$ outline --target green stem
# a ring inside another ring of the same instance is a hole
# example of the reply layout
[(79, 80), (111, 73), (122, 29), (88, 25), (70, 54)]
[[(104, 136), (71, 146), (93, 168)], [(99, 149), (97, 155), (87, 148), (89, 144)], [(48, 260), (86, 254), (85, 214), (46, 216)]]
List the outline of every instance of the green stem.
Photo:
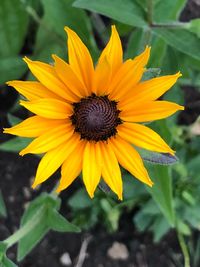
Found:
[(147, 17), (149, 26), (150, 28), (153, 23), (153, 0), (148, 0), (147, 3)]
[(151, 26), (153, 28), (173, 28), (171, 29), (179, 28), (177, 29), (184, 28), (182, 29), (186, 28), (188, 23), (176, 22), (172, 23), (152, 23)]
[(29, 5), (27, 5), (25, 0), (20, 0), (21, 2), (24, 6), (25, 10), (32, 18), (37, 24), (42, 26), (46, 32), (49, 32), (49, 34), (53, 35), (60, 44), (61, 45), (63, 45), (65, 42), (66, 41), (62, 38), (46, 24), (43, 19), (40, 18), (34, 8), (33, 8)]
[(40, 223), (42, 216), (46, 213), (43, 211), (45, 211), (44, 207), (41, 207), (35, 214), (33, 218), (22, 226), (19, 230), (18, 230), (12, 235), (5, 240), (3, 242), (7, 244), (7, 249), (16, 243), (29, 233), (34, 227)]
[(151, 28), (153, 24), (153, 0), (148, 0), (147, 3), (147, 14), (148, 26), (145, 32), (144, 45), (145, 47), (148, 44), (150, 44), (152, 35), (152, 30)]
[(152, 37), (152, 31), (150, 27), (148, 27), (144, 33), (144, 45), (142, 46), (146, 47), (146, 45), (150, 45)]
[(179, 243), (183, 254), (184, 260), (184, 267), (190, 267), (190, 259), (188, 249), (185, 241), (183, 236), (177, 228), (177, 234)]

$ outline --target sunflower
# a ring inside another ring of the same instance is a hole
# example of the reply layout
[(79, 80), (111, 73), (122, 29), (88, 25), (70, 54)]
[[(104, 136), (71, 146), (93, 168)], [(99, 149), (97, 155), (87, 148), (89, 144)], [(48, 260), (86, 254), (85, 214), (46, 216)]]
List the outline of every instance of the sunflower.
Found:
[(129, 59), (123, 62), (123, 52), (121, 42), (116, 29), (113, 25), (110, 39), (100, 56), (96, 66), (94, 66), (91, 56), (87, 48), (75, 32), (65, 26), (68, 37), (68, 50), (69, 64), (53, 54), (54, 65), (50, 65), (37, 61), (32, 61), (25, 56), (24, 60), (38, 81), (11, 81), (7, 84), (13, 87), (27, 99), (19, 103), (35, 115), (13, 127), (4, 129), (5, 133), (26, 137), (36, 138), (29, 145), (20, 152), (22, 156), (28, 153), (37, 154), (44, 154), (39, 164), (34, 182), (32, 186), (34, 188), (48, 178), (61, 166), (61, 178), (56, 192), (66, 189), (82, 172), (82, 178), (89, 196), (93, 197), (96, 188), (102, 178), (105, 182), (117, 195), (120, 200), (122, 199), (123, 189), (121, 173), (119, 164), (142, 182), (150, 186), (153, 184), (139, 154), (134, 146), (157, 152), (174, 154), (175, 153), (156, 132), (140, 123), (163, 119), (184, 108), (176, 103), (156, 100), (174, 85), (181, 73), (156, 78), (146, 81), (141, 81), (147, 63), (150, 55), (150, 47), (146, 47), (142, 53), (133, 59)]

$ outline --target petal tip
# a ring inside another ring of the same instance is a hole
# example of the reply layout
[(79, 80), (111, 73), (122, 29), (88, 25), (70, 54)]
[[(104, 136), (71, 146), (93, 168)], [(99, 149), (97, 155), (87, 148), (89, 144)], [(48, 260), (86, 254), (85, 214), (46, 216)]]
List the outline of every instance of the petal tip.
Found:
[(29, 152), (26, 152), (25, 148), (24, 150), (20, 151), (19, 154), (21, 156), (23, 156)]
[(51, 55), (54, 60), (58, 59), (57, 58), (57, 55), (55, 54), (53, 54)]
[(3, 133), (9, 133), (9, 129), (11, 128), (3, 128)]
[(88, 190), (88, 193), (91, 199), (95, 198), (94, 197), (94, 192), (89, 192)]
[(121, 201), (123, 200), (123, 197), (121, 192), (118, 196), (118, 200)]
[(33, 189), (35, 189), (39, 184), (35, 182), (34, 182), (31, 187)]
[(9, 86), (12, 86), (12, 82), (14, 81), (7, 81), (5, 84)]
[(23, 62), (24, 60), (27, 64), (32, 62), (33, 61), (28, 58), (29, 57), (24, 56), (26, 57), (23, 57)]
[(182, 73), (179, 71), (180, 72), (176, 73), (177, 78), (182, 77)]
[(113, 24), (112, 26), (111, 24), (111, 29), (114, 30), (116, 30), (116, 26)]
[(65, 31), (68, 35), (72, 32), (74, 32), (67, 26), (65, 26), (64, 29)]
[(59, 187), (54, 191), (59, 194), (62, 190), (62, 189), (63, 188)]

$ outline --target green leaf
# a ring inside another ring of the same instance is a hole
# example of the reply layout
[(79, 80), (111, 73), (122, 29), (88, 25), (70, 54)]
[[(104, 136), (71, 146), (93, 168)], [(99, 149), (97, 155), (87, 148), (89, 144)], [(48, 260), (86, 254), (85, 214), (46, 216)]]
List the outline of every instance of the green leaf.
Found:
[(97, 48), (93, 36), (92, 32), (92, 28), (90, 20), (85, 11), (76, 9), (77, 8), (72, 7), (73, 0), (61, 0), (57, 1), (55, 6), (55, 0), (41, 0), (42, 4), (44, 8), (44, 14), (43, 23), (50, 29), (49, 33), (51, 34), (53, 29), (53, 32), (57, 34), (63, 41), (64, 50), (66, 45), (66, 34), (64, 30), (64, 26), (68, 26), (75, 30), (90, 49), (93, 49), (93, 52), (97, 52)]
[(51, 229), (60, 232), (80, 232), (80, 229), (76, 226), (75, 225), (70, 223), (60, 214), (55, 210), (49, 210), (48, 220), (48, 224)]
[(187, 29), (193, 33), (196, 34), (199, 39), (200, 37), (200, 19), (198, 18), (199, 19), (195, 19), (191, 20), (188, 24), (187, 22)]
[(123, 23), (133, 26), (139, 27), (139, 28), (148, 26), (145, 20), (145, 13), (142, 9), (135, 1), (129, 0), (114, 0), (110, 1), (106, 0), (76, 0), (73, 5), (73, 6), (81, 8), (101, 14)]
[(152, 79), (153, 78), (158, 77), (161, 71), (161, 69), (159, 68), (148, 68), (144, 73), (142, 79), (143, 81)]
[(154, 27), (153, 32), (161, 38), (169, 45), (173, 47), (179, 51), (192, 57), (198, 60), (200, 60), (200, 51), (199, 47), (200, 43), (200, 38), (199, 38), (194, 34), (190, 32), (186, 29), (169, 29), (159, 28), (155, 28)]
[(168, 167), (157, 165), (152, 165), (148, 164), (147, 167), (149, 173), (154, 183), (155, 184), (151, 187), (153, 188), (147, 187), (146, 187), (149, 192), (150, 193), (162, 212), (168, 221), (171, 226), (175, 226), (175, 217), (173, 205), (172, 188), (172, 181), (170, 173)]
[(148, 66), (151, 66), (151, 68), (156, 68), (161, 67), (162, 63), (164, 59), (165, 53), (166, 55), (167, 46), (164, 40), (161, 39), (156, 36), (156, 38), (153, 38), (151, 46), (151, 55), (150, 59), (148, 63)]
[(141, 183), (137, 180), (133, 181), (133, 176), (129, 173), (126, 171), (124, 171), (122, 170), (123, 181), (124, 201), (118, 205), (123, 205), (123, 203), (127, 200), (133, 201), (133, 203), (139, 203), (142, 197), (143, 198), (146, 194), (147, 196), (147, 193), (145, 189), (145, 187), (141, 186)]
[(17, 265), (5, 256), (4, 256), (3, 260), (0, 266), (3, 267), (17, 267)]
[(2, 262), (4, 255), (7, 249), (7, 244), (1, 241), (0, 242), (0, 264)]
[(166, 165), (170, 165), (176, 163), (177, 163), (178, 159), (176, 156), (173, 156), (167, 153), (160, 153), (154, 152), (139, 148), (137, 148), (137, 149), (141, 156), (143, 160), (153, 164)]
[(162, 216), (158, 216), (155, 220), (150, 229), (154, 232), (153, 233), (154, 239), (153, 237), (154, 242), (159, 242), (164, 235), (170, 230), (170, 226), (166, 219)]
[(22, 120), (19, 118), (9, 113), (8, 112), (7, 118), (8, 116), (8, 121), (11, 126), (13, 126), (21, 122)]
[(72, 197), (69, 198), (68, 203), (71, 208), (76, 209), (82, 209), (87, 208), (92, 206), (92, 201), (89, 197), (85, 190), (86, 189), (79, 189), (79, 190), (75, 192), (72, 196)]
[(17, 258), (19, 261), (23, 259), (42, 239), (45, 235), (50, 229), (49, 225), (48, 224), (48, 211), (49, 207), (54, 208), (59, 205), (56, 200), (55, 200), (45, 193), (44, 193), (38, 197), (30, 203), (28, 207), (25, 211), (21, 219), (21, 227), (30, 222), (34, 222), (29, 232), (19, 241), (17, 254)]
[(4, 201), (3, 196), (1, 190), (0, 192), (0, 216), (6, 217), (7, 215), (6, 207)]
[(142, 210), (138, 212), (133, 218), (133, 220), (138, 230), (142, 232), (146, 230), (151, 224), (153, 219), (153, 217), (145, 214), (142, 211)]
[(165, 1), (161, 0), (155, 5), (153, 17), (153, 21), (156, 22), (168, 22), (176, 20), (179, 18), (180, 14), (184, 7), (186, 3), (186, 0), (179, 0), (173, 1), (175, 0), (169, 0)]
[(1, 0), (0, 9), (0, 57), (8, 57), (17, 55), (20, 51), (24, 42), (25, 36), (27, 31), (28, 21), (28, 16), (21, 1), (17, 0)]
[(13, 138), (5, 142), (0, 144), (0, 150), (10, 152), (18, 152), (28, 145), (32, 139), (28, 138), (14, 137), (16, 138)]
[(191, 235), (191, 231), (188, 225), (181, 220), (183, 219), (178, 219), (177, 222), (177, 227), (179, 232), (180, 230), (180, 234), (181, 233), (188, 236), (189, 235)]
[(47, 224), (47, 219), (46, 221), (47, 215), (47, 209), (44, 205), (40, 205), (36, 206), (35, 207), (34, 202), (30, 204), (28, 208), (25, 212), (22, 218), (21, 223), (21, 227), (31, 220), (34, 224), (34, 227), (32, 227), (27, 235), (20, 240), (18, 244), (17, 258), (19, 262), (20, 261), (38, 244), (49, 230), (50, 229), (48, 225)]
[(135, 29), (134, 30), (130, 35), (129, 39), (128, 40), (127, 47), (125, 53), (125, 59), (127, 59), (132, 58), (136, 56), (140, 53), (141, 53), (144, 48), (145, 44), (145, 35), (143, 30), (139, 28)]
[(195, 157), (194, 157), (188, 162), (186, 166), (189, 174), (189, 176), (194, 177), (198, 178), (196, 179), (200, 178), (200, 155), (199, 155)]
[(3, 84), (8, 81), (20, 78), (25, 73), (27, 69), (26, 65), (21, 58), (17, 56), (12, 56), (14, 57), (10, 57), (2, 58), (0, 60), (0, 84)]
[(18, 247), (17, 257), (19, 261), (23, 259), (42, 239), (47, 233), (51, 229), (62, 232), (77, 232), (80, 230), (75, 226), (70, 223), (61, 215), (57, 211), (60, 207), (60, 199), (46, 193), (44, 193), (30, 203), (28, 207), (25, 211), (22, 217), (21, 222), (21, 227), (28, 227), (28, 230), (25, 236), (21, 238), (19, 242)]
[(17, 267), (17, 265), (12, 262), (12, 261), (7, 258), (6, 253), (7, 248), (7, 244), (3, 243), (5, 242), (0, 242), (0, 267)]

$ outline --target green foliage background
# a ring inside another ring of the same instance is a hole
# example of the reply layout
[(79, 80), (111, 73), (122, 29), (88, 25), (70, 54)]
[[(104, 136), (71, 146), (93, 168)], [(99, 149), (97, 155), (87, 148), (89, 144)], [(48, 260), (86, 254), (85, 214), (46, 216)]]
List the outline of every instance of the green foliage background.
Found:
[[(174, 87), (163, 98), (180, 104), (184, 104), (183, 92), (180, 86), (195, 86), (198, 91), (200, 87), (200, 19), (195, 19), (185, 23), (179, 21), (180, 14), (186, 4), (186, 0), (58, 0), (1, 0), (0, 5), (0, 84), (2, 88), (6, 88), (5, 81), (24, 78), (33, 79), (22, 59), (24, 55), (50, 63), (52, 62), (51, 55), (56, 54), (67, 60), (66, 36), (63, 29), (67, 25), (76, 31), (91, 51), (93, 58), (97, 60), (100, 51), (108, 40), (110, 32), (110, 25), (116, 24), (123, 42), (125, 58), (133, 57), (142, 51), (148, 43), (153, 47), (149, 64), (151, 77), (157, 75), (157, 69), (161, 68), (161, 74), (171, 74), (180, 70), (183, 76)], [(59, 214), (60, 199), (51, 194), (41, 195), (31, 203), (21, 219), (21, 231), (24, 225), (30, 229), (29, 233), (23, 230), (16, 238), (9, 237), (0, 246), (0, 266), (17, 266), (5, 256), (6, 249), (18, 241), (18, 260), (23, 259), (50, 229), (61, 231), (76, 231), (80, 229), (89, 229), (97, 224), (102, 217), (107, 231), (117, 231), (121, 213), (128, 212), (139, 206), (139, 208), (132, 222), (139, 231), (152, 231), (156, 243), (172, 228), (176, 229), (186, 262), (189, 261), (186, 247), (184, 250), (184, 236), (190, 236), (193, 229), (200, 230), (200, 139), (192, 132), (192, 126), (181, 126), (177, 124), (177, 115), (163, 121), (150, 124), (166, 141), (176, 149), (180, 161), (172, 166), (163, 166), (147, 162), (146, 165), (155, 184), (152, 189), (148, 188), (134, 180), (128, 173), (124, 171), (124, 202), (118, 203), (111, 194), (106, 194), (99, 189), (94, 200), (90, 200), (82, 188), (75, 192), (68, 202), (73, 214), (73, 225)], [(7, 142), (0, 144), (0, 150), (17, 152), (24, 147), (30, 140), (19, 138), (15, 138)], [(6, 216), (6, 208), (1, 193), (0, 196), (0, 216)], [(43, 208), (45, 212), (38, 213), (38, 224), (31, 225), (35, 211)], [(17, 118), (9, 114), (8, 119), (11, 125), (18, 123)], [(15, 104), (9, 112), (13, 112), (20, 107)], [(196, 124), (200, 125), (197, 120)]]

